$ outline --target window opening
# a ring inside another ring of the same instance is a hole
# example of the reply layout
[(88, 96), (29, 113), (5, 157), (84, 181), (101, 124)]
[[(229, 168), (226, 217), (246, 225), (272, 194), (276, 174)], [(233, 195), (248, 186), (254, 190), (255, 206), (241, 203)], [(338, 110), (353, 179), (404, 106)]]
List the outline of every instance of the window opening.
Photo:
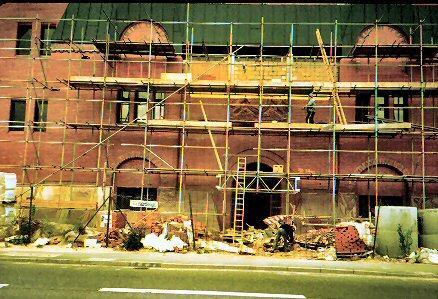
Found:
[(152, 114), (152, 119), (164, 119), (164, 112), (165, 106), (164, 102), (162, 102), (166, 97), (165, 98), (165, 93), (160, 93), (162, 92), (158, 93), (155, 93), (154, 101), (153, 105)]
[(136, 114), (135, 112), (135, 117), (137, 120), (137, 122), (146, 122), (147, 118), (148, 106), (147, 107), (148, 97), (148, 92), (146, 91), (138, 91), (136, 94), (136, 99), (135, 108)]
[(355, 121), (359, 123), (367, 123), (371, 120), (366, 116), (369, 115), (369, 110), (371, 94), (361, 93), (356, 95), (356, 103), (357, 109), (356, 107)]
[(16, 55), (30, 55), (31, 51), (32, 24), (28, 23), (18, 23), (17, 32), (16, 51)]
[(386, 96), (380, 96), (376, 98), (377, 106), (378, 106), (377, 111), (377, 118), (381, 120), (386, 118), (387, 119), (389, 118), (388, 99), (388, 97)]
[(130, 115), (130, 92), (128, 91), (120, 91), (118, 92), (117, 101), (117, 118), (116, 122), (119, 123), (129, 123)]
[(24, 100), (11, 100), (10, 114), (9, 131), (24, 131), (25, 120), (26, 108), (26, 101)]
[(408, 110), (407, 108), (408, 104), (407, 97), (403, 96), (395, 96), (394, 98), (393, 96), (394, 116), (394, 120), (395, 120), (399, 122), (408, 122)]

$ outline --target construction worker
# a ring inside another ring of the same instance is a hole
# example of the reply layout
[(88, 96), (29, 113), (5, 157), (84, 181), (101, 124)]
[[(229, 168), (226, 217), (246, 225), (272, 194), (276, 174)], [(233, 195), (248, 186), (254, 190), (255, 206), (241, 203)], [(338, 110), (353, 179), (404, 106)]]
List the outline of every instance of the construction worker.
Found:
[(283, 251), (288, 252), (292, 249), (293, 249), (294, 239), (294, 235), (296, 228), (291, 218), (285, 218), (279, 228), (276, 234), (274, 245), (272, 251), (273, 251), (277, 250), (278, 244), (280, 240), (280, 238), (282, 238), (284, 244)]
[(316, 107), (315, 109), (316, 105), (315, 96), (313, 92), (312, 91), (309, 95), (309, 100), (307, 104), (307, 105), (303, 108), (307, 110), (306, 123), (314, 123), (314, 118)]

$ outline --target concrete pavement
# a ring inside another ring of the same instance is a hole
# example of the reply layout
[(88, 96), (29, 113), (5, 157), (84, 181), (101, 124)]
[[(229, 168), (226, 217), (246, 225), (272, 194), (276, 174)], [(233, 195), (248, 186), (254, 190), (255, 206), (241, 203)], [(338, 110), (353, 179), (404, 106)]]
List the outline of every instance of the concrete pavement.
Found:
[(273, 255), (269, 256), (258, 256), (240, 255), (225, 253), (209, 253), (199, 254), (191, 252), (185, 254), (177, 253), (161, 253), (142, 250), (138, 252), (117, 251), (105, 248), (79, 248), (75, 249), (56, 246), (46, 246), (42, 248), (19, 246), (14, 246), (0, 249), (0, 261), (13, 261), (46, 263), (95, 265), (140, 267), (145, 268), (182, 268), (215, 269), (262, 270), (300, 272), (369, 275), (385, 276), (438, 278), (438, 265), (428, 264), (413, 264), (397, 262), (387, 262), (368, 259), (355, 261), (345, 261), (340, 260), (334, 261), (295, 259)]

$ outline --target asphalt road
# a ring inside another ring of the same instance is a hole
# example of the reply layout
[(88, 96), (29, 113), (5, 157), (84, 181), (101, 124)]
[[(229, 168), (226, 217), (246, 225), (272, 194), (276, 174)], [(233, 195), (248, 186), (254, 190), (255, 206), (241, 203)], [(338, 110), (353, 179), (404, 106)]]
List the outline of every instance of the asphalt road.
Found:
[(330, 298), (438, 298), (438, 279), (415, 277), (392, 277), (357, 275), (335, 274), (278, 272), (264, 271), (185, 269), (136, 268), (126, 267), (89, 265), (76, 265), (29, 263), (0, 261), (0, 298), (130, 298), (134, 297), (163, 298), (254, 298), (258, 297), (273, 298)]

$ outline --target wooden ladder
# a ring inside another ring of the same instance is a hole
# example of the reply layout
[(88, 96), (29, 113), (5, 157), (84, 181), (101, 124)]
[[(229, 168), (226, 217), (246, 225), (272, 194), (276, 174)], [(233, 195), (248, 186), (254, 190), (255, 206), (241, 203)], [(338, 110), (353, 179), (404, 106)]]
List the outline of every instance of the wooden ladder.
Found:
[(334, 74), (333, 73), (332, 66), (327, 56), (319, 29), (316, 29), (316, 34), (321, 53), (323, 60), (323, 61), (327, 68), (328, 72), (333, 84), (332, 95), (334, 101), (334, 105), (336, 110), (336, 113), (338, 117), (341, 124), (347, 124), (347, 122), (343, 108), (338, 94), (337, 85), (337, 80)]
[(244, 203), (246, 183), (245, 181), (246, 173), (246, 157), (238, 157), (237, 166), (236, 181), (235, 190), (234, 213), (234, 226), (233, 243), (238, 242), (243, 242), (244, 218)]

